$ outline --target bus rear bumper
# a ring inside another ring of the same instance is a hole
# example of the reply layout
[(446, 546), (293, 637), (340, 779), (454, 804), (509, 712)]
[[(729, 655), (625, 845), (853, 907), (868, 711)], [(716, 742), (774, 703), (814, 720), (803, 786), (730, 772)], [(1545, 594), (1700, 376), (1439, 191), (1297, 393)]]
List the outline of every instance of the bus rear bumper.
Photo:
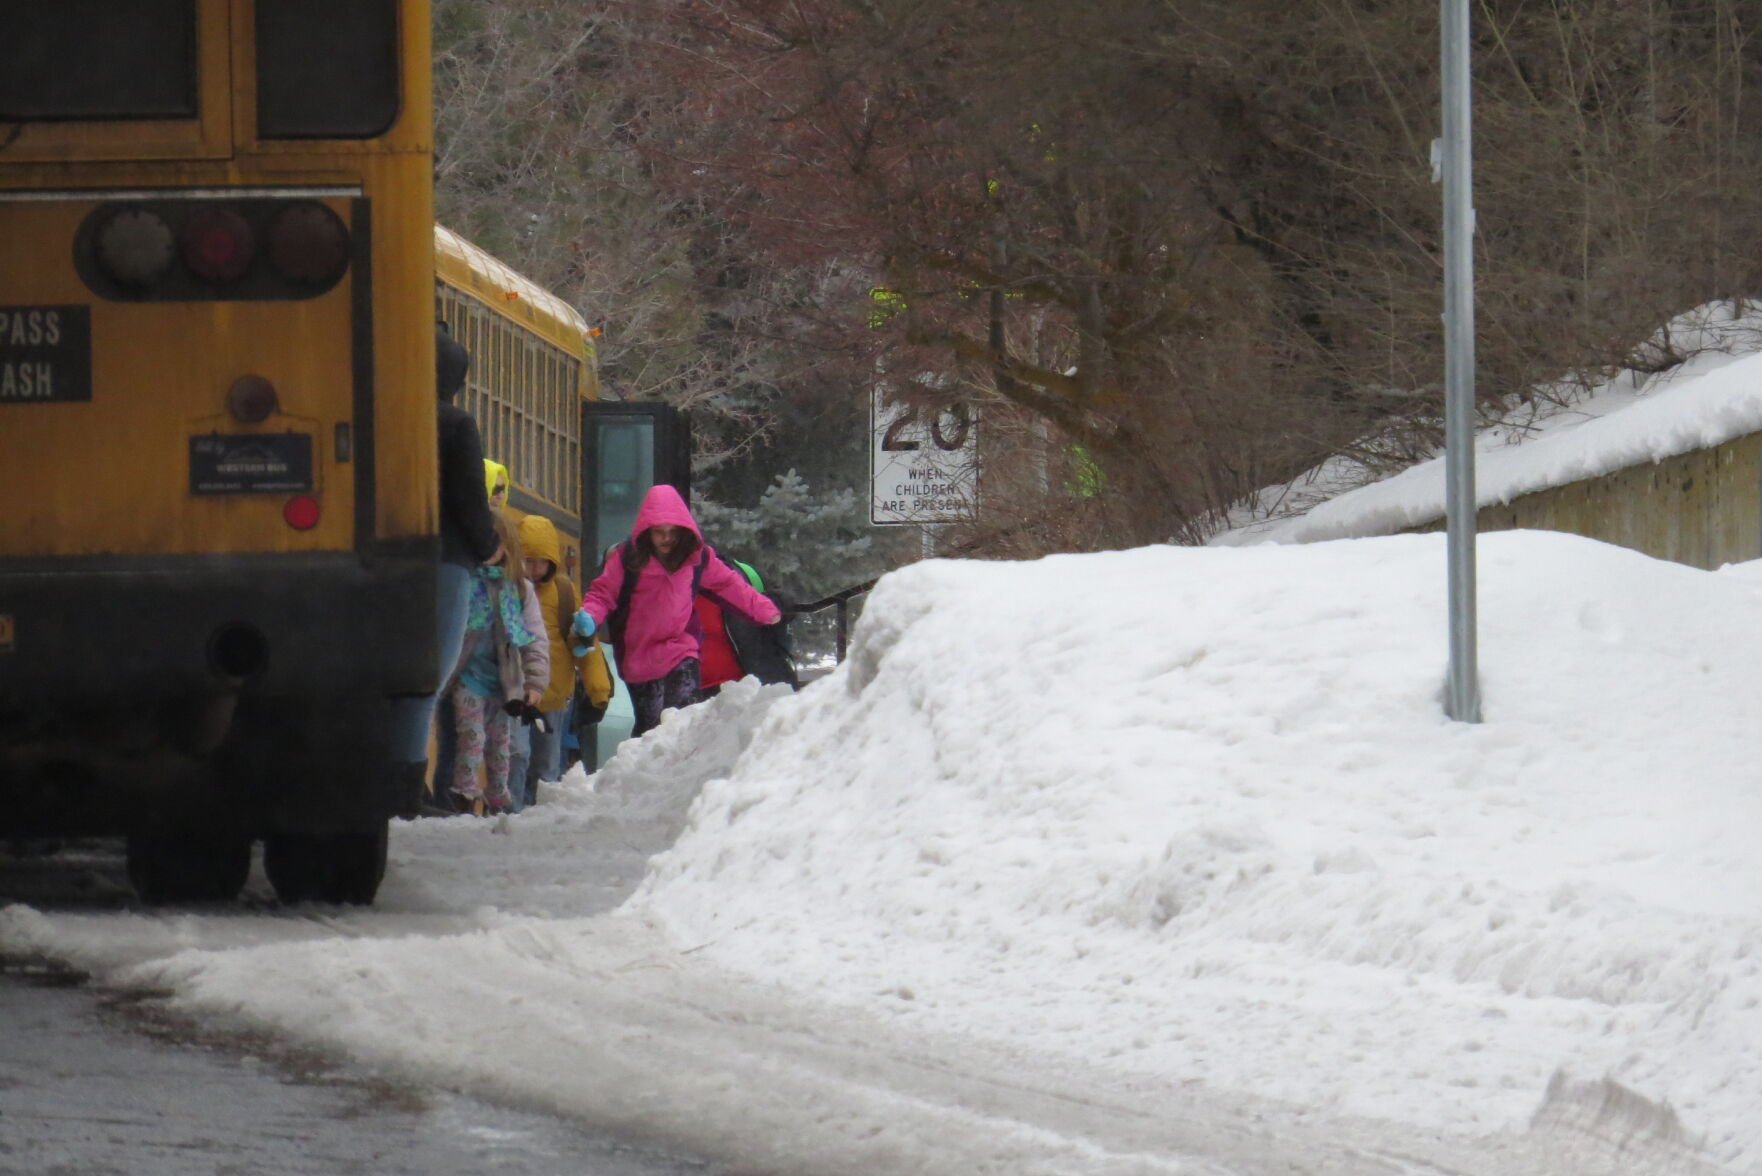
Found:
[(356, 556), (199, 558), (145, 561), (63, 561), (31, 568), (0, 562), (0, 617), (10, 618), (10, 645), (0, 652), (0, 836), (41, 833), (97, 834), (242, 822), (253, 831), (348, 832), (415, 811), (420, 769), (396, 762), (395, 713), (402, 698), (434, 691), (436, 558), (424, 551), (369, 563)]
[(172, 696), (238, 689), (267, 696), (354, 693), (412, 694), (433, 691), (440, 676), (434, 654), (436, 557), (429, 551), (367, 562), (353, 553), (290, 556), (167, 557), (163, 558), (0, 561), (0, 632), (10, 632), (10, 644), (0, 647), (0, 704), (75, 704), (112, 697)]

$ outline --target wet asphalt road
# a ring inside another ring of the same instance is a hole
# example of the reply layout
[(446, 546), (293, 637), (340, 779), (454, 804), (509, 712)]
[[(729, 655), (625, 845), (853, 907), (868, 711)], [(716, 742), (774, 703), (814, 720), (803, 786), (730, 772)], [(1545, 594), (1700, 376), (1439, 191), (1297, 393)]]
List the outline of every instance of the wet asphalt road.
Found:
[[(269, 1042), (237, 1037), (198, 1038), (185, 1026), (164, 1022), (143, 1004), (100, 994), (75, 976), (32, 960), (0, 958), (0, 1173), (4, 1176), (219, 1176), (474, 1176), (488, 1172), (539, 1176), (714, 1176), (714, 1168), (590, 1135), (567, 1121), (495, 1106), (444, 1091), (390, 1083)], [(0, 901), (90, 907), (126, 902), (126, 889), (89, 869), (70, 873), (63, 892), (53, 869), (0, 856)], [(28, 898), (7, 883), (29, 878)]]

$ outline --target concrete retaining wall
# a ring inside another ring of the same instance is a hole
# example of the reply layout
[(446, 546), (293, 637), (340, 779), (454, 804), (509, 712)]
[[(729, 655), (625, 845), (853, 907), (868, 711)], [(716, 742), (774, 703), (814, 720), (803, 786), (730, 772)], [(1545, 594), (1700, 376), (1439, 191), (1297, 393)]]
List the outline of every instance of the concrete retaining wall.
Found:
[[(1725, 564), (1762, 558), (1762, 434), (1751, 434), (1719, 446), (1522, 496), (1507, 504), (1484, 507), (1478, 513), (1478, 528), (1487, 531), (1520, 528), (1571, 532), (1637, 550), (1653, 556), (1710, 570)], [(1441, 520), (1417, 531), (1443, 531)]]

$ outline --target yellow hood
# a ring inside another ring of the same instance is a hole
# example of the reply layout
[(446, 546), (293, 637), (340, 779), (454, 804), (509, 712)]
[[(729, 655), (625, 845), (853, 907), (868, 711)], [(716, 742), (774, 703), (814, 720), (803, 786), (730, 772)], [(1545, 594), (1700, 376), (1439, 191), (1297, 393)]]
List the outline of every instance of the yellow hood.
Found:
[(511, 484), (508, 472), (505, 466), (485, 458), (484, 463), (484, 470), (486, 494), (493, 497), (499, 484), (504, 489), (509, 488)]
[(540, 515), (528, 514), (522, 518), (519, 527), (519, 537), (523, 555), (528, 558), (549, 560), (555, 571), (562, 567), (560, 538), (556, 529), (550, 520)]

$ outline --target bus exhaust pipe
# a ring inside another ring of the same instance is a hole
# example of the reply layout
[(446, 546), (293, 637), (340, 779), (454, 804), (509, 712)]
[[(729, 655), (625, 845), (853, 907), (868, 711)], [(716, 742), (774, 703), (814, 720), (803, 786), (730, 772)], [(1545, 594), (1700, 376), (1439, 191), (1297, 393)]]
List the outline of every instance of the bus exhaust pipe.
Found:
[(259, 675), (266, 669), (269, 659), (269, 644), (265, 635), (255, 626), (239, 623), (220, 626), (209, 637), (206, 654), (209, 667), (220, 678), (234, 686)]

